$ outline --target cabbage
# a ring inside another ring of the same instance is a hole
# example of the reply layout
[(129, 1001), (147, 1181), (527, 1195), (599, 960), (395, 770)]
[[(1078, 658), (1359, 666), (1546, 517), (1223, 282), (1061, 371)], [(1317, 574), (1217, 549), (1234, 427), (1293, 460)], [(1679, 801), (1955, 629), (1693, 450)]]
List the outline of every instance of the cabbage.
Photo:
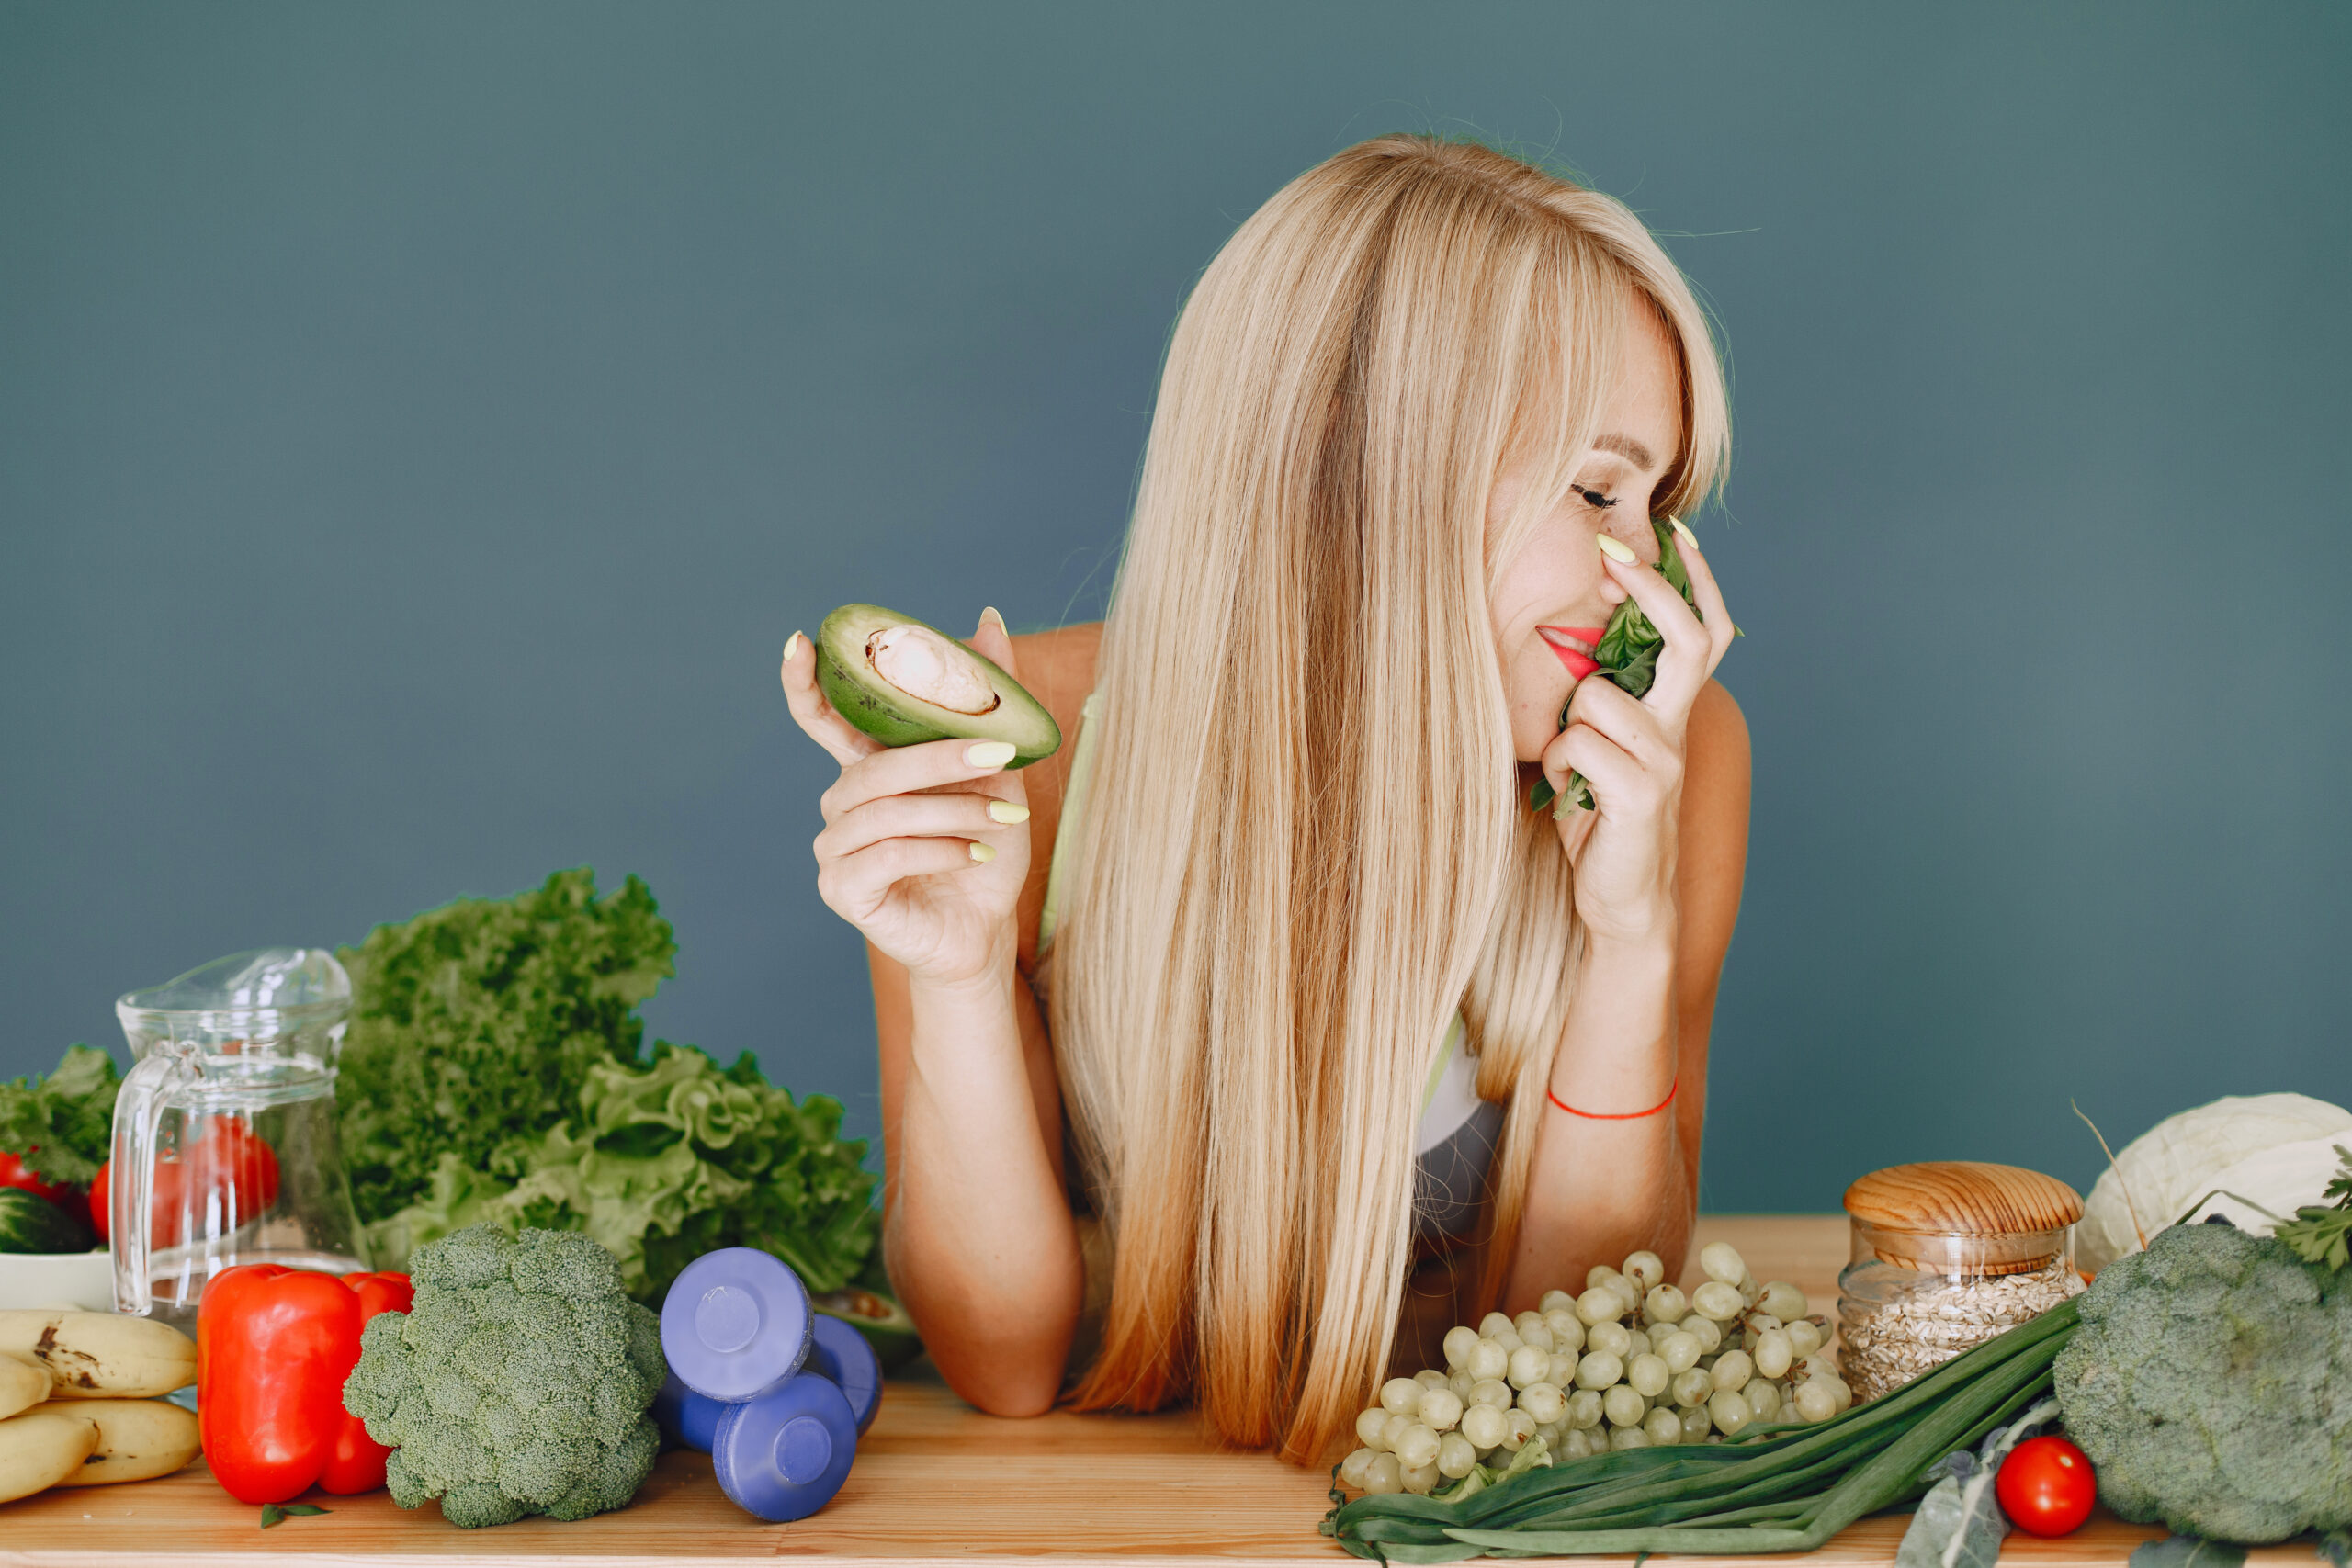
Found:
[(2316, 1184), (2279, 1190), (2277, 1179), (2291, 1178), (2301, 1167), (2282, 1167), (2263, 1177), (2260, 1166), (2249, 1179), (2271, 1188), (2284, 1202), (2219, 1179), (2253, 1157), (2285, 1145), (2339, 1137), (2352, 1129), (2352, 1111), (2296, 1093), (2225, 1098), (2167, 1118), (2116, 1153), (2113, 1168), (2098, 1178), (2076, 1231), (2076, 1264), (2086, 1275), (2142, 1247), (2132, 1220), (2149, 1236), (2180, 1218), (2216, 1187), (2227, 1186), (2283, 1215), (2319, 1190)]

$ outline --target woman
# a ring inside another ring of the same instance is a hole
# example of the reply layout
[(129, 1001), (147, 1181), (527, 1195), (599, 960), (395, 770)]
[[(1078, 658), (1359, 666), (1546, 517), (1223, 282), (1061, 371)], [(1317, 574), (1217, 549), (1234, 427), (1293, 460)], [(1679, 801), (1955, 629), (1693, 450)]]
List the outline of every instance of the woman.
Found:
[[(1700, 616), (1657, 575), (1650, 516), (1690, 513), (1719, 484), (1729, 448), (1723, 375), (1701, 312), (1675, 266), (1623, 206), (1480, 146), (1393, 135), (1354, 147), (1295, 179), (1238, 229), (1204, 272), (1171, 335), (1114, 604), (1105, 623), (1012, 640), (990, 610), (972, 641), (1044, 701), (1077, 743), (1029, 771), (1004, 772), (1012, 747), (949, 740), (883, 751), (826, 708), (805, 636), (787, 644), (782, 677), (796, 719), (842, 764), (815, 843), (821, 895), (868, 938), (881, 1041), (888, 1271), (949, 1383), (981, 1409), (1013, 1415), (1046, 1409), (1073, 1369), (1077, 1406), (1152, 1408), (1189, 1395), (1225, 1438), (1313, 1463), (1353, 1418), (1392, 1358), (1497, 1303), (1513, 1311), (1639, 1247), (1679, 1264), (1694, 1212), (1709, 1019), (1744, 868), (1748, 756), (1738, 709), (1711, 676), (1734, 631), (1702, 549), (1683, 534)], [(1588, 674), (1600, 629), (1630, 596), (1666, 637), (1655, 687), (1641, 701)], [(1594, 810), (1530, 811), (1530, 784), (1588, 779)], [(1083, 1314), (1100, 1346), (1072, 1355)]]

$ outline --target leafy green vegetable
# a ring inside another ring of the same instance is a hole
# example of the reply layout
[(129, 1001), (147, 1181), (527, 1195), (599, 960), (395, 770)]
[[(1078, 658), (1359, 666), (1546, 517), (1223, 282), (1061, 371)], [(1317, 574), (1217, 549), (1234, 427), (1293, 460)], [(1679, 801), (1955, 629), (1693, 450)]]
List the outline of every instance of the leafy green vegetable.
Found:
[(2352, 1150), (2342, 1145), (2333, 1146), (2340, 1161), (2340, 1173), (2324, 1188), (2322, 1204), (2300, 1206), (2295, 1219), (2275, 1226), (2273, 1235), (2291, 1247), (2305, 1261), (2342, 1271), (2352, 1262)]
[(1927, 1472), (1935, 1481), (1917, 1509), (1898, 1548), (1894, 1568), (1994, 1568), (2010, 1526), (1995, 1493), (1998, 1472), (2011, 1450), (2059, 1416), (2057, 1400), (2045, 1397), (2025, 1411), (2017, 1420), (1987, 1436), (1980, 1450), (1956, 1449)]
[(2147, 1541), (2135, 1548), (2128, 1560), (2128, 1568), (2238, 1568), (2247, 1554), (2242, 1547), (2176, 1534)]
[(34, 1075), (0, 1083), (0, 1151), (15, 1154), (36, 1175), (53, 1183), (88, 1184), (110, 1156), (112, 1112), (120, 1080), (110, 1056), (82, 1043), (68, 1045), (58, 1067), (45, 1077)]
[[(1592, 674), (1603, 675), (1634, 698), (1644, 697), (1655, 682), (1657, 660), (1665, 645), (1663, 636), (1630, 597), (1616, 607), (1592, 655), (1600, 668)], [(1681, 560), (1669, 520), (1653, 517), (1650, 521), (1661, 552), (1656, 569), (1674, 586), (1696, 615), (1700, 614), (1686, 564)], [(1583, 775), (1572, 772), (1555, 808), (1555, 816), (1564, 816), (1571, 806), (1590, 810), (1595, 803)], [(1531, 790), (1530, 809), (1538, 809), (1554, 801), (1555, 793), (1548, 780), (1539, 778)], [(1563, 730), (1568, 726), (1568, 706), (1564, 705), (1558, 724)]]
[(655, 1302), (691, 1259), (717, 1247), (743, 1245), (769, 1251), (792, 1266), (812, 1292), (838, 1291), (855, 1278), (873, 1248), (878, 1226), (862, 1140), (841, 1140), (839, 1102), (815, 1094), (797, 1105), (788, 1090), (768, 1085), (748, 1052), (724, 1072), (698, 1049), (659, 1041), (654, 1062), (642, 1067), (604, 1062), (592, 1066), (577, 1099), (577, 1113), (519, 1151), (517, 1180), (468, 1168), (452, 1152), (439, 1156), (426, 1196), (369, 1229), (379, 1266), (393, 1267), (412, 1248), (473, 1224), (583, 1231), (615, 1254), (630, 1295)]
[(464, 1169), (518, 1172), (525, 1149), (573, 1108), (593, 1067), (636, 1061), (643, 1028), (634, 1010), (673, 972), (674, 936), (645, 886), (633, 875), (611, 895), (597, 896), (593, 870), (556, 872), (541, 887), (503, 899), (463, 898), (397, 925), (379, 926), (356, 947), (338, 950), (354, 985), (353, 1019), (342, 1055), (337, 1100), (343, 1152), (360, 1220), (379, 1222), (428, 1193), (438, 1160), (453, 1155)]
[(345, 1404), (377, 1442), (393, 1447), (386, 1479), (395, 1504), (411, 1509), (437, 1495), (446, 1519), (464, 1529), (503, 1524), (534, 1514), (571, 1521), (628, 1505), (652, 1467), (660, 1438), (649, 1409), (666, 1371), (656, 1316), (625, 1296), (613, 1256), (584, 1235), (527, 1229), (518, 1240), (487, 1225), (471, 1227), (419, 1249), (410, 1265), (416, 1295), (411, 1312), (379, 1314), (363, 1331), (361, 1356), (345, 1385)]

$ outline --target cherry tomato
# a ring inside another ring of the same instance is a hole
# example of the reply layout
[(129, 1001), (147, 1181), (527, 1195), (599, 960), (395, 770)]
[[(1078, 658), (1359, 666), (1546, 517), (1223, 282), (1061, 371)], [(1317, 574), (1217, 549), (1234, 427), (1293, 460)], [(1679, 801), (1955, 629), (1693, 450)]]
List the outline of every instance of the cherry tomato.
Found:
[(1996, 1479), (1996, 1497), (2014, 1526), (2038, 1537), (2061, 1537), (2079, 1528), (2091, 1513), (2097, 1495), (2096, 1475), (2090, 1461), (2078, 1448), (2061, 1437), (2042, 1436), (2019, 1444), (2005, 1461)]
[[(0, 1188), (13, 1187), (27, 1190), (52, 1203), (71, 1209), (77, 1207), (79, 1200), (78, 1190), (67, 1184), (48, 1182), (30, 1169), (17, 1154), (0, 1150)], [(28, 1155), (38, 1149), (27, 1149)]]

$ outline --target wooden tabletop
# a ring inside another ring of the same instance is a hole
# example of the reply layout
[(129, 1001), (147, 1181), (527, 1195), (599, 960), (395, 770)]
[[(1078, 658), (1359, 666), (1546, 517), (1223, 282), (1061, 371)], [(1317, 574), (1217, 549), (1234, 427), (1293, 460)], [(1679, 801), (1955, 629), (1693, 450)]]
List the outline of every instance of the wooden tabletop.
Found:
[[(260, 1529), (258, 1510), (230, 1499), (199, 1463), (170, 1478), (117, 1486), (51, 1491), (0, 1507), (0, 1564), (154, 1563), (252, 1556), (285, 1564), (345, 1564), (367, 1558), (401, 1558), (405, 1568), (473, 1562), (626, 1564), (752, 1562), (808, 1554), (874, 1565), (978, 1554), (1002, 1566), (1112, 1557), (1131, 1565), (1216, 1558), (1227, 1564), (1354, 1561), (1317, 1532), (1329, 1482), (1257, 1453), (1217, 1452), (1183, 1412), (1149, 1417), (1053, 1414), (1025, 1421), (989, 1417), (964, 1405), (936, 1378), (919, 1374), (891, 1382), (843, 1490), (819, 1514), (795, 1524), (767, 1525), (735, 1508), (718, 1489), (707, 1455), (667, 1453), (630, 1507), (575, 1524), (537, 1519), (467, 1532), (446, 1524), (434, 1506), (403, 1512), (384, 1494), (309, 1499), (333, 1510)], [(1816, 1311), (1832, 1311), (1848, 1238), (1844, 1216), (1704, 1219), (1697, 1244), (1725, 1238), (1740, 1248), (1758, 1280), (1785, 1279), (1805, 1290)], [(2102, 1512), (2075, 1535), (2050, 1542), (2014, 1533), (2003, 1549), (2004, 1565), (2114, 1564), (2162, 1531), (2122, 1524)], [(1833, 1568), (1890, 1564), (1908, 1517), (1894, 1516), (1860, 1521), (1808, 1560)], [(2308, 1544), (2256, 1551), (2251, 1561), (2309, 1563)]]

